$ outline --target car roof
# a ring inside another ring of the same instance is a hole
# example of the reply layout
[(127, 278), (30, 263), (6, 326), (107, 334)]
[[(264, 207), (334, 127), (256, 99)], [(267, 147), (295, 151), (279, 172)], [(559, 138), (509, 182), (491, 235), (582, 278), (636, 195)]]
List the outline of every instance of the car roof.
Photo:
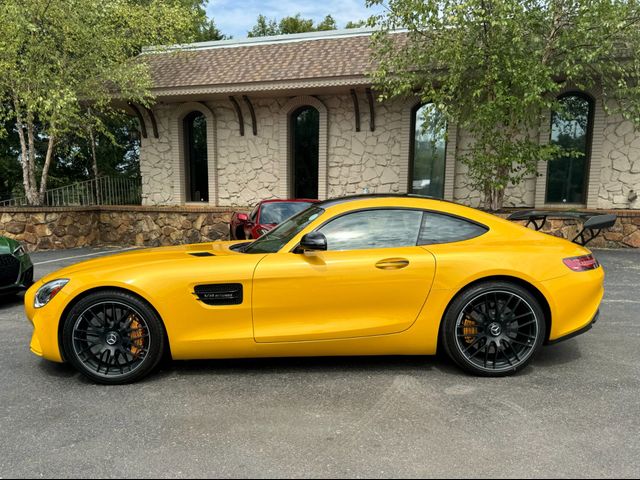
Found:
[(447, 201), (439, 198), (421, 195), (413, 194), (385, 193), (381, 193), (377, 194), (365, 194), (353, 195), (331, 199), (326, 200), (319, 203), (317, 205), (323, 208), (328, 208), (333, 206), (355, 201), (366, 200), (372, 200), (384, 198), (396, 198), (433, 200), (447, 202)]
[(320, 201), (313, 199), (266, 199), (268, 200), (263, 200), (259, 202), (259, 204), (272, 203), (282, 203), (299, 202), (312, 203), (316, 203)]

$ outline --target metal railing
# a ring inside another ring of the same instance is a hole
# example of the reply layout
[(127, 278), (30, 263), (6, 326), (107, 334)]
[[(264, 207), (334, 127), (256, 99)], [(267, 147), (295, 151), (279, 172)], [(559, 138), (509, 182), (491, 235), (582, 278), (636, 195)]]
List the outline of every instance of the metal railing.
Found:
[[(141, 182), (137, 180), (127, 178), (102, 176), (96, 179), (80, 182), (46, 191), (43, 206), (83, 206), (106, 205), (141, 205)], [(9, 207), (28, 206), (26, 196), (12, 199), (0, 201), (0, 207)]]

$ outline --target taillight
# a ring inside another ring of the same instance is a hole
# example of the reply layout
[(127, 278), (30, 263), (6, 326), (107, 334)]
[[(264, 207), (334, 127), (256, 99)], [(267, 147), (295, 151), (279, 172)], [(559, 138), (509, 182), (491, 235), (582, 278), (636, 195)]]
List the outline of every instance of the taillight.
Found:
[(591, 254), (582, 256), (572, 257), (563, 259), (564, 264), (569, 268), (574, 271), (583, 271), (592, 270), (598, 268), (599, 264), (595, 257)]

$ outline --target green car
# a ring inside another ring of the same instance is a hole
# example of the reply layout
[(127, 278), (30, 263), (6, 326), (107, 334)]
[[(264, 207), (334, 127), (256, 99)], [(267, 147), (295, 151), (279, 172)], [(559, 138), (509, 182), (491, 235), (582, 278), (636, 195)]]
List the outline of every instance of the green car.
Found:
[(26, 290), (32, 285), (34, 272), (33, 265), (29, 256), (21, 245), (14, 240), (0, 236), (0, 296), (14, 294), (22, 290)]

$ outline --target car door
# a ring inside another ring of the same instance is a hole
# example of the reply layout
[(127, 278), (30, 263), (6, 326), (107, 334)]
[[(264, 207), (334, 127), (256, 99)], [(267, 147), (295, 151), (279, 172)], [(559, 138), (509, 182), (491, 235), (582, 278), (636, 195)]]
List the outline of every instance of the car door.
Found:
[(329, 221), (317, 230), (327, 237), (327, 251), (304, 253), (283, 252), (265, 256), (255, 269), (253, 284), (253, 309), (254, 337), (257, 342), (288, 342), (337, 339), (392, 334), (406, 330), (415, 322), (428, 296), (435, 273), (435, 261), (433, 255), (417, 244), (423, 212), (415, 209), (388, 208), (350, 212)]

